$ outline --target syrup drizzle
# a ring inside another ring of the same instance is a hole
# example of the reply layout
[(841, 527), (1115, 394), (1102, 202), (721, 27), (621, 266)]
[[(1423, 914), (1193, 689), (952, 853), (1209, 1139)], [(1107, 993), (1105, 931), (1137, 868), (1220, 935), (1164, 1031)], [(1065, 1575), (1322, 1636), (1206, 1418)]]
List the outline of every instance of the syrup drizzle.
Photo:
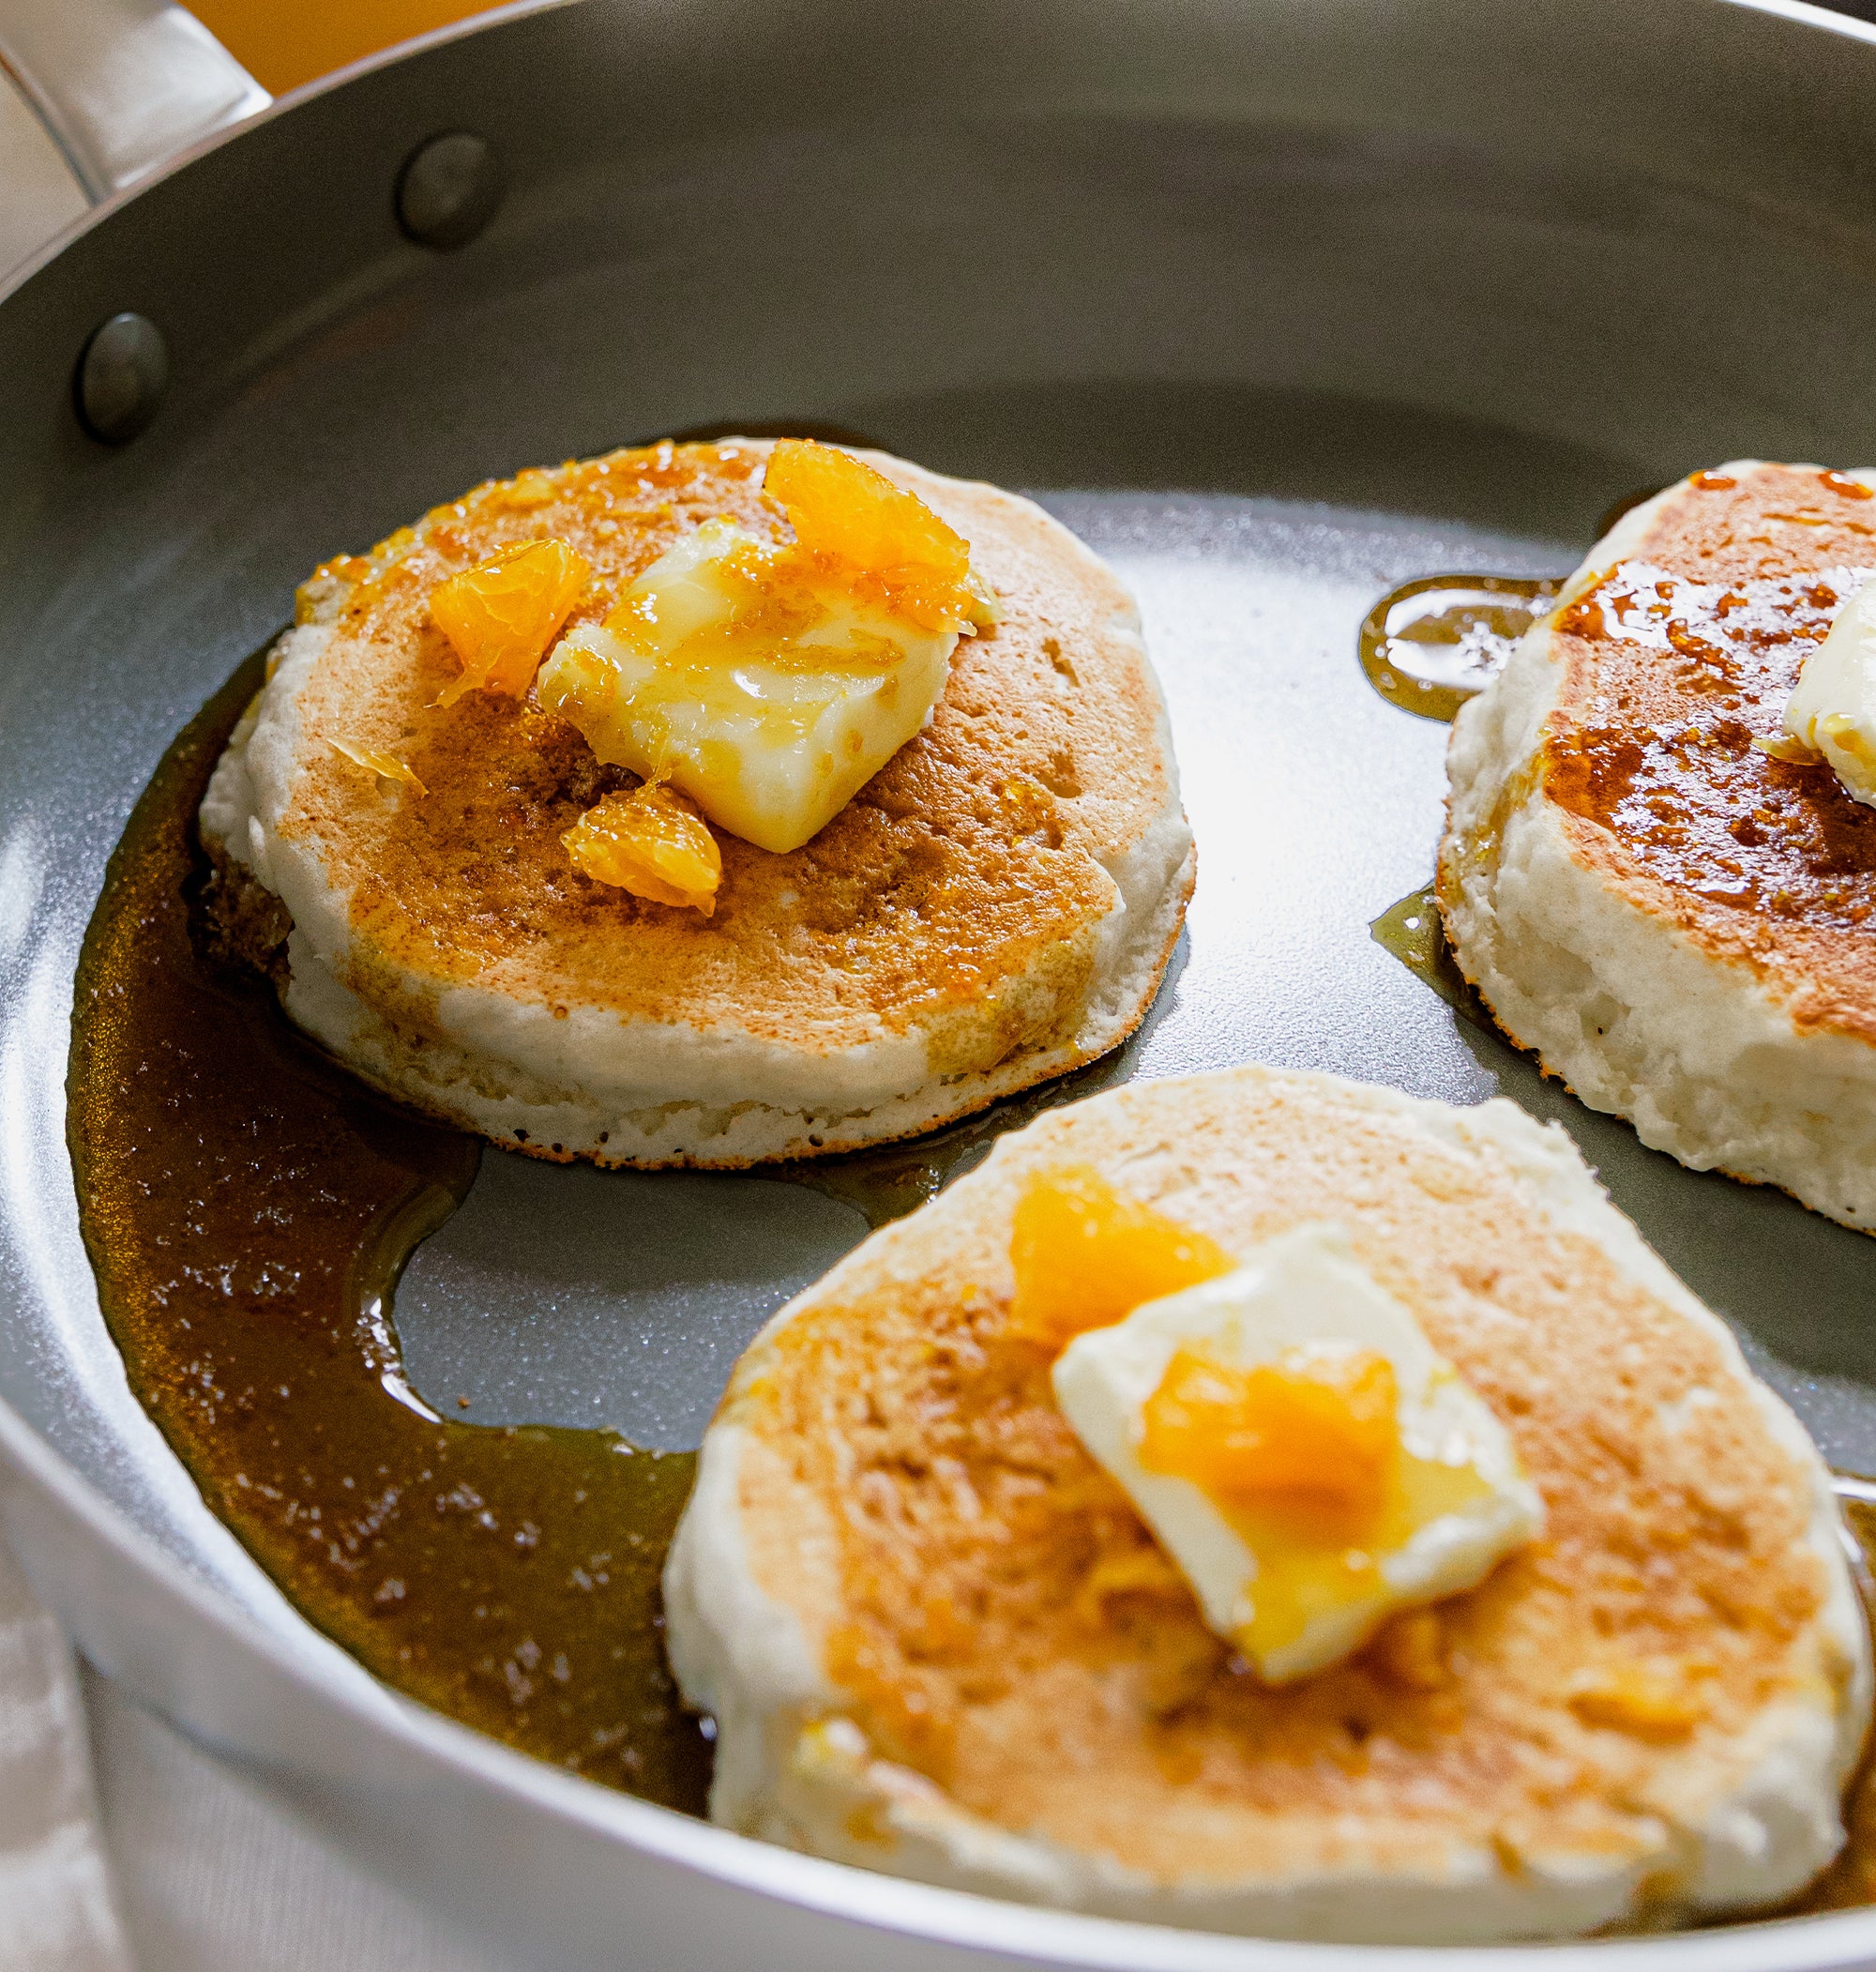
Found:
[(1445, 938), (1437, 905), (1435, 885), (1430, 884), (1397, 902), (1369, 923), (1370, 936), (1454, 1009), (1487, 1031), (1497, 1032), (1494, 1021), (1460, 968)]
[[(1501, 669), (1514, 645), (1562, 590), (1563, 578), (1528, 578), (1489, 574), (1435, 574), (1404, 582), (1378, 599), (1358, 631), (1358, 655), (1365, 675), (1383, 697), (1415, 715), (1445, 722)], [(1624, 516), (1661, 490), (1651, 486), (1623, 496), (1601, 516), (1594, 533), (1599, 542)]]
[(1123, 1077), (1122, 1055), (1109, 1055), (915, 1140), (840, 1155), (763, 1167), (762, 1176), (804, 1185), (858, 1208), (874, 1230), (915, 1210), (933, 1198), (950, 1179), (978, 1163), (1005, 1131), (1022, 1128), (1047, 1109), (1092, 1096)]
[(1366, 617), (1359, 631), (1359, 659), (1368, 679), (1384, 698), (1416, 716), (1449, 722), (1463, 703), (1485, 687), (1509, 656), (1511, 649), (1561, 589), (1561, 580), (1485, 575), (1435, 575), (1404, 583), (1383, 597)]
[[(1846, 1844), (1831, 1866), (1779, 1914), (1796, 1917), (1876, 1904), (1876, 1744), (1867, 1737), (1860, 1763), (1846, 1790), (1843, 1806), (1847, 1834)], [(1876, 1479), (1836, 1470), (1832, 1473), (1867, 1624), (1876, 1631)]]

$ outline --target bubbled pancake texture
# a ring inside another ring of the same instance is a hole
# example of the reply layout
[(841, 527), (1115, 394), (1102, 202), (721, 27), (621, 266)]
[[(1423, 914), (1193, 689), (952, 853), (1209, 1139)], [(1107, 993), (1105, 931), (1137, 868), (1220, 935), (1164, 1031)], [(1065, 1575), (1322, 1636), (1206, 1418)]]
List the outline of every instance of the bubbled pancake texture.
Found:
[[(630, 451), (477, 491), (363, 560), (338, 563), (308, 587), (313, 615), (334, 630), (297, 702), (296, 783), (279, 835), (316, 858), (329, 891), (349, 901), (351, 944), (341, 980), (409, 1043), (416, 1100), (435, 1101), (438, 1052), (452, 1042), (440, 997), (458, 987), (562, 1015), (570, 1007), (827, 1060), (872, 1042), (922, 1039), (931, 1085), (912, 1102), (922, 1128), (1112, 1047), (1141, 1018), (1169, 955), (1192, 871), (1163, 716), (1129, 597), (1102, 565), (1030, 502), (876, 458), (969, 537), (975, 564), (1004, 598), (1005, 621), (990, 635), (961, 639), (935, 717), (811, 842), (778, 857), (719, 831), (724, 874), (714, 917), (647, 903), (575, 872), (559, 838), (600, 795), (635, 778), (599, 766), (575, 729), (534, 705), (477, 690), (445, 710), (434, 703), (460, 669), (427, 609), (436, 584), (512, 540), (558, 535), (594, 564), (596, 579), (569, 623), (601, 619), (621, 588), (695, 523), (724, 513), (764, 537), (782, 524), (760, 494), (764, 441)], [(1113, 979), (1099, 974), (1119, 871), (1154, 836), (1174, 842), (1148, 902), (1165, 917), (1099, 1021), (1083, 1019)], [(427, 787), (422, 798), (390, 790), (329, 747), (336, 737), (398, 755)], [(827, 1148), (895, 1130), (862, 1116), (827, 1131)], [(375, 1072), (396, 1085), (398, 1046), (379, 1034)]]
[[(737, 1496), (749, 1569), (766, 1595), (796, 1615), (845, 1709), (883, 1756), (926, 1776), (983, 1822), (1080, 1854), (1114, 1858), (1169, 1889), (1325, 1872), (1433, 1873), (1456, 1842), (1499, 1855), (1510, 1873), (1565, 1850), (1618, 1859), (1658, 1848), (1657, 1808), (1689, 1792), (1703, 1811), (1740, 1780), (1738, 1745), (1764, 1707), (1819, 1676), (1826, 1571), (1807, 1538), (1816, 1477), (1787, 1418), (1784, 1443), (1718, 1325), (1639, 1287), (1596, 1237), (1551, 1221), (1532, 1182), (1490, 1141), (1439, 1140), (1415, 1121), (1429, 1106), (1320, 1077), (1245, 1071), (1132, 1088), (1044, 1118), (940, 1202), (873, 1238), (783, 1316), (739, 1367), (719, 1421), (744, 1429)], [(1264, 1689), (1213, 1632), (1119, 1488), (1084, 1452), (1051, 1398), (1048, 1355), (1008, 1333), (1010, 1217), (1025, 1174), (1069, 1159), (1091, 1161), (1118, 1186), (1237, 1251), (1309, 1220), (1342, 1221), (1361, 1258), (1505, 1423), (1549, 1510), (1547, 1536), (1439, 1611), (1448, 1677), (1426, 1690), (1394, 1674), (1385, 1642), (1300, 1686)], [(1585, 1723), (1568, 1702), (1573, 1672), (1638, 1662), (1701, 1694), (1704, 1717), (1692, 1739), (1668, 1746)], [(1593, 1211), (1633, 1237), (1597, 1195)]]
[(1876, 1220), (1876, 815), (1849, 798), (1827, 766), (1781, 763), (1752, 745), (1780, 732), (1784, 705), (1803, 662), (1876, 561), (1876, 502), (1858, 482), (1816, 469), (1746, 462), (1675, 486), (1624, 522), (1592, 554), (1553, 621), (1536, 628), (1489, 690), (1462, 710), (1451, 742), (1448, 830), (1441, 851), (1440, 904), (1458, 958), (1502, 1024), (1594, 1106), (1629, 1115), (1645, 1141), (1693, 1164), (1781, 1184), (1816, 1208), (1866, 1228)]

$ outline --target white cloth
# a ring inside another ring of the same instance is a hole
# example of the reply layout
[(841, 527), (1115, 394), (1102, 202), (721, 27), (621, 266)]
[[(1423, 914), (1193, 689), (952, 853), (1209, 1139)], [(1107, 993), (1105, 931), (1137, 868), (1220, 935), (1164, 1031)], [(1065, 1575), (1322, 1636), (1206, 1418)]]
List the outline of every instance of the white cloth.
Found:
[(69, 1650), (56, 1624), (41, 1610), (11, 1555), (0, 1545), (0, 1967), (6, 1972), (131, 1972), (132, 1961), (119, 1919), (98, 1832), (84, 1716)]
[(232, 1775), (88, 1669), (76, 1671), (66, 1640), (0, 1542), (0, 1972), (515, 1972), (513, 1968), (336, 1855), (252, 1786)]
[(225, 1769), (87, 1669), (83, 1685), (91, 1721), (97, 1783), (120, 1906), (134, 1947), (138, 1972), (517, 1972), (514, 1966), (342, 1859), (259, 1791)]

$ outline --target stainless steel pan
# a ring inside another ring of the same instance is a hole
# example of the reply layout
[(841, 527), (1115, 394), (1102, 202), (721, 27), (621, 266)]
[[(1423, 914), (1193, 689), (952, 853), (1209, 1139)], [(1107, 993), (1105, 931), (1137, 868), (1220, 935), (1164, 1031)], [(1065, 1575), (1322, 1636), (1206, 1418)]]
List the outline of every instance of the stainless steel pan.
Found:
[[(886, 8), (837, 0), (590, 0), (503, 18), (276, 106), (104, 204), (0, 300), (0, 1504), (28, 1570), (100, 1667), (397, 1883), (544, 1965), (680, 1968), (1408, 1966), (1434, 1955), (1272, 1946), (1123, 1926), (961, 1897), (803, 1859), (567, 1778), (390, 1697), (295, 1616), (211, 1517), (128, 1393), (80, 1248), (61, 1116), (74, 957), (109, 851), (152, 765), (189, 712), (279, 622), (300, 575), (483, 476), (675, 429), (806, 421), (852, 428), (937, 466), (1036, 489), (1136, 582), (1167, 686), (1203, 865), (1187, 948), (1149, 1027), (1112, 1072), (1156, 1074), (1252, 1058), (1327, 1067), (1463, 1101), (1501, 1088), (1569, 1127), (1664, 1255), (1730, 1316), (1840, 1464), (1876, 1469), (1876, 1248), (1773, 1196), (1681, 1172), (1454, 1016), (1368, 938), (1367, 921), (1430, 872), (1444, 735), (1373, 698), (1353, 662), (1354, 627), (1382, 588), (1442, 568), (1563, 569), (1616, 497), (1725, 455), (1876, 459), (1876, 34), (1801, 5), (1680, 0), (915, 0)], [(666, 1227), (653, 1277), (615, 1278), (607, 1227), (542, 1271), (535, 1184), (582, 1180), (491, 1159), (469, 1207), (417, 1255), (397, 1313), (416, 1381), (478, 1392), (478, 1416), (608, 1422), (665, 1445), (692, 1440), (735, 1346), (785, 1289), (858, 1236), (858, 1220), (811, 1191), (718, 1190), (626, 1179), (604, 1210)], [(1820, 1968), (1876, 1964), (1876, 1912), (1547, 1952), (1550, 1966)]]

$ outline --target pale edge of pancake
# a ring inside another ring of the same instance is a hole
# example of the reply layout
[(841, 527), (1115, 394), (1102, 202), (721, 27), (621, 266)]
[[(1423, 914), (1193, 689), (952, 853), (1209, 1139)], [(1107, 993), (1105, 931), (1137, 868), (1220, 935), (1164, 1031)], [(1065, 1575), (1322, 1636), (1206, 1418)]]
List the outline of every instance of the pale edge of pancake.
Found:
[[(1133, 645), (1154, 687), (1157, 716), (1151, 740), (1166, 768), (1166, 805), (1127, 849), (1101, 860), (1115, 891), (1108, 913), (1082, 932), (1095, 951), (1087, 1002), (1073, 1034), (1055, 1048), (1020, 1054), (993, 1068), (934, 1078), (925, 1036), (915, 1028), (826, 1053), (573, 1004), (563, 1014), (476, 986), (450, 986), (435, 995), (435, 1021), (447, 1039), (413, 1049), (409, 1037), (348, 986), (354, 954), (348, 893), (335, 890), (311, 847), (278, 833), (303, 773), (298, 700), (333, 632), (317, 621), (283, 634), (268, 685), (233, 734), (201, 805), (203, 842), (282, 902), (293, 920), (282, 1004), (293, 1021), (377, 1087), (499, 1141), (537, 1152), (548, 1145), (609, 1165), (738, 1168), (759, 1160), (825, 1155), (917, 1134), (1108, 1053), (1142, 1019), (1170, 960), (1193, 887), (1197, 855), (1182, 807), (1170, 726), (1134, 612), (1102, 627)], [(984, 486), (1045, 527), (1060, 551), (1097, 561), (1089, 549), (1033, 502)], [(1019, 978), (1003, 988), (1006, 999), (1049, 989)]]
[[(941, 1885), (1124, 1918), (1247, 1934), (1356, 1943), (1453, 1943), (1579, 1934), (1661, 1910), (1647, 1889), (1671, 1873), (1682, 1884), (1678, 1915), (1688, 1919), (1766, 1907), (1796, 1892), (1831, 1860), (1843, 1843), (1840, 1798), (1860, 1753), (1872, 1703), (1869, 1643), (1828, 1471), (1797, 1418), (1749, 1371), (1729, 1329), (1677, 1280), (1608, 1199), (1566, 1136), (1500, 1098), (1462, 1110), (1314, 1073), (1245, 1069), (1229, 1074), (1336, 1087), (1461, 1151), (1488, 1145), (1512, 1167), (1549, 1222), (1598, 1247), (1625, 1276), (1716, 1340), (1732, 1373), (1751, 1393), (1774, 1439), (1810, 1477), (1808, 1540), (1829, 1585), (1811, 1634), (1816, 1655), (1844, 1667), (1835, 1704), (1785, 1697), (1759, 1713), (1747, 1733), (1714, 1748), (1711, 1737), (1664, 1765), (1660, 1796), (1681, 1803), (1647, 1855), (1522, 1852), (1514, 1869), (1491, 1848), (1455, 1843), (1439, 1873), (1408, 1875), (1363, 1858), (1357, 1836), (1343, 1867), (1279, 1879), (1259, 1874), (1252, 1856), (1239, 1883), (1183, 1887), (1155, 1882), (1117, 1861), (997, 1827), (961, 1809), (926, 1777), (874, 1756), (793, 1612), (762, 1590), (748, 1561), (737, 1495), (745, 1429), (714, 1422), (704, 1441), (695, 1488), (674, 1538), (664, 1575), (668, 1652), (686, 1701), (717, 1720), (714, 1821), (805, 1851)], [(836, 1297), (888, 1227), (776, 1315), (749, 1347), (736, 1381), (800, 1309)], [(968, 1216), (1023, 1131), (923, 1212)], [(1088, 1111), (1128, 1099), (1119, 1090), (1076, 1107)], [(1150, 1085), (1176, 1104), (1180, 1080)]]
[[(1536, 769), (1566, 675), (1545, 618), (1532, 628), (1491, 685), (1460, 710), (1448, 746), (1448, 818), (1439, 852), (1441, 913), (1457, 960), (1508, 1035), (1560, 1077), (1589, 1108), (1627, 1117), (1643, 1142), (1689, 1166), (1777, 1185), (1823, 1215), (1858, 1230), (1876, 1230), (1876, 1047), (1845, 1033), (1797, 1026), (1784, 999), (1744, 963), (1705, 950), (1669, 918), (1619, 893), (1573, 853), (1559, 812), (1541, 791)], [(1558, 608), (1638, 548), (1660, 505), (1686, 489), (1682, 481), (1626, 514), (1569, 580)], [(1748, 459), (1714, 469), (1743, 474), (1761, 463)]]

